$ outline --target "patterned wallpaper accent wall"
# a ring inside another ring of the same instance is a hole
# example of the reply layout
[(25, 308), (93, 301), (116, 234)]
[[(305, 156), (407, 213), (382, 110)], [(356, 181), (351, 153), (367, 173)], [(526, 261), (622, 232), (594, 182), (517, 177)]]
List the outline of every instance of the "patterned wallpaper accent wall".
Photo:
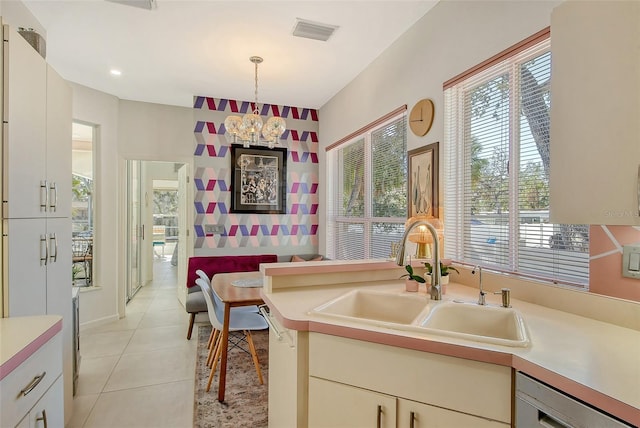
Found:
[[(196, 217), (194, 225), (194, 255), (229, 255), (271, 253), (281, 255), (306, 254), (318, 253), (318, 179), (319, 175), (318, 154), (318, 111), (313, 109), (265, 104), (261, 104), (260, 114), (265, 122), (269, 116), (280, 116), (286, 120), (287, 129), (281, 138), (281, 145), (287, 148), (287, 177), (286, 214), (230, 214), (231, 198), (231, 149), (231, 142), (225, 134), (224, 119), (232, 113), (242, 115), (253, 110), (255, 103), (242, 101), (196, 96), (194, 100), (195, 138), (194, 162), (195, 166), (193, 185), (195, 186), (194, 199)], [(221, 225), (225, 228), (222, 234), (205, 233), (205, 225)]]

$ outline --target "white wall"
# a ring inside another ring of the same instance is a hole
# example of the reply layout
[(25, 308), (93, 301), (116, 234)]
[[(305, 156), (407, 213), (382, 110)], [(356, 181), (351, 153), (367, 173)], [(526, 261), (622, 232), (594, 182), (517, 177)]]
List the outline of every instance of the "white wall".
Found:
[(73, 119), (98, 126), (96, 146), (96, 236), (94, 284), (98, 287), (82, 291), (80, 320), (83, 327), (116, 319), (125, 315), (126, 257), (126, 159), (134, 159), (193, 163), (193, 110), (186, 108), (120, 100), (114, 96), (73, 83)]
[(95, 191), (96, 195), (94, 261), (94, 288), (83, 290), (80, 296), (80, 322), (84, 325), (118, 319), (118, 297), (117, 284), (124, 280), (123, 269), (118, 256), (118, 231), (124, 217), (119, 214), (120, 206), (118, 193), (124, 177), (120, 172), (117, 149), (118, 133), (118, 109), (119, 101), (117, 97), (76, 84), (72, 83), (73, 97), (73, 119), (97, 126), (95, 146)]
[(195, 145), (193, 132), (194, 122), (194, 114), (192, 108), (181, 107), (121, 100), (119, 106), (119, 127), (120, 131), (118, 145), (119, 154), (125, 159), (171, 161), (192, 163)]
[[(410, 109), (421, 98), (431, 98), (435, 105), (435, 116), (432, 128), (426, 136), (420, 138), (408, 132), (408, 151), (435, 142), (443, 143), (444, 129), (442, 83), (544, 28), (550, 25), (550, 13), (559, 1), (524, 1), (441, 1), (374, 61), (367, 68), (320, 109), (320, 146), (324, 148), (345, 136), (404, 104)], [(326, 186), (320, 186), (320, 203), (322, 207), (319, 224), (326, 224)], [(320, 160), (320, 183), (326, 183), (327, 176), (325, 150), (319, 150)], [(320, 236), (320, 253), (326, 253), (326, 237)], [(440, 188), (440, 204), (446, 204), (446, 197)], [(440, 156), (444, 153), (441, 145)]]

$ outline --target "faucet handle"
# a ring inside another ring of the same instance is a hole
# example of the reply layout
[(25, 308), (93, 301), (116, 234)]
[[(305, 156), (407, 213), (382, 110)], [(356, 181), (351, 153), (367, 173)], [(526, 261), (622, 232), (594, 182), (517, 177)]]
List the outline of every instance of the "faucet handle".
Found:
[(508, 308), (511, 307), (510, 304), (510, 289), (508, 288), (503, 288), (499, 291), (497, 291), (492, 294), (501, 294), (502, 296), (502, 307)]

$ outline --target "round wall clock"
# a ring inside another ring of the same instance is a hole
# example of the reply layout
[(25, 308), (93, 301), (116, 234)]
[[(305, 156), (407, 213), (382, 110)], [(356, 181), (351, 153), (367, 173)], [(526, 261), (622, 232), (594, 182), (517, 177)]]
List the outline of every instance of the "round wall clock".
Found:
[(434, 103), (429, 99), (422, 99), (415, 104), (409, 115), (409, 124), (410, 128), (415, 135), (420, 136), (426, 135), (432, 126), (434, 115)]

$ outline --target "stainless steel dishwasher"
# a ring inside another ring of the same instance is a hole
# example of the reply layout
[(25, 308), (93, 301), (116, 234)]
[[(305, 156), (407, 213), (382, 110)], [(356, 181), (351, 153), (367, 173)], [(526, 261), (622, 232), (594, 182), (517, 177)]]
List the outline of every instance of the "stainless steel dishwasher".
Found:
[(632, 427), (623, 422), (608, 415), (584, 403), (522, 373), (518, 372), (516, 376), (516, 428), (542, 427), (547, 428), (585, 428)]

